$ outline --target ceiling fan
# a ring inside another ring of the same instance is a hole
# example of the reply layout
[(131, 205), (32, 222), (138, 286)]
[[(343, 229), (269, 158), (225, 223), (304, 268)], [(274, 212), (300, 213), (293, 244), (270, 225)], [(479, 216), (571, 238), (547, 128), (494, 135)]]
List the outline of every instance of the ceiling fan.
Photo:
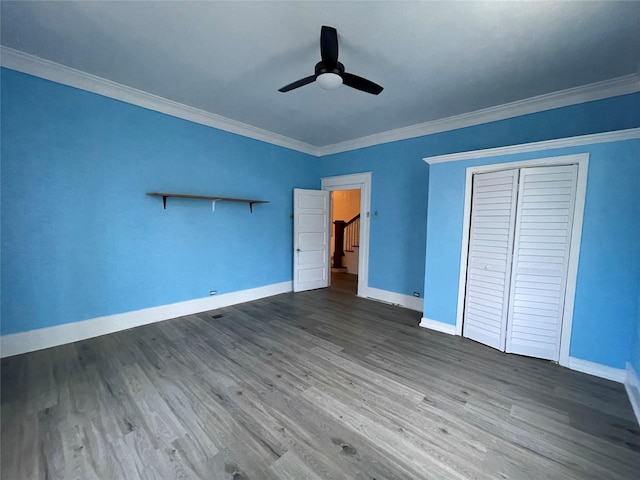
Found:
[(280, 92), (287, 92), (316, 81), (325, 89), (331, 89), (336, 88), (342, 84), (371, 94), (378, 95), (383, 89), (383, 87), (371, 81), (359, 76), (345, 72), (344, 65), (338, 61), (338, 44), (337, 31), (334, 27), (322, 26), (320, 39), (321, 59), (315, 66), (315, 74), (304, 78), (287, 85), (279, 89)]

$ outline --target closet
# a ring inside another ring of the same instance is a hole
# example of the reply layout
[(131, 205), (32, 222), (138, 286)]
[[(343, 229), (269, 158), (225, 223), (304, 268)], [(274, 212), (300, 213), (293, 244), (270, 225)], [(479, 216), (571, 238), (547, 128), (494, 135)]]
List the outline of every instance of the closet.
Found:
[(487, 173), (478, 173), (473, 175), (470, 225), (463, 325), (464, 336), (503, 351), (558, 361), (559, 357), (562, 323), (576, 191), (577, 165), (556, 166), (509, 169)]

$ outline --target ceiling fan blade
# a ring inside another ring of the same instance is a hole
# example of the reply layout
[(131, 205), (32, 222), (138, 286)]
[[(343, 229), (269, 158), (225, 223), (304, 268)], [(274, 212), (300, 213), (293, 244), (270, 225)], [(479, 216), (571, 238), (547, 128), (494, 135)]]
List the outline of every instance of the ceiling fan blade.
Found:
[(278, 90), (280, 92), (287, 92), (292, 90), (306, 85), (315, 81), (317, 76), (313, 75), (296, 81), (283, 87)]
[(337, 31), (335, 28), (327, 26), (321, 26), (321, 35), (320, 42), (322, 63), (329, 68), (336, 66), (338, 61), (338, 44)]
[(383, 91), (383, 87), (373, 82), (362, 77), (345, 72), (342, 75), (344, 85), (372, 94), (377, 95)]

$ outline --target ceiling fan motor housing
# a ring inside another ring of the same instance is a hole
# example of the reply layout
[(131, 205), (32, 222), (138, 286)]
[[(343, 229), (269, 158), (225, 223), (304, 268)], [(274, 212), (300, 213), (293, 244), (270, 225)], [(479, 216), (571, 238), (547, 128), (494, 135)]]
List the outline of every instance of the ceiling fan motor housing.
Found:
[(341, 76), (345, 72), (345, 68), (342, 63), (338, 62), (335, 67), (329, 67), (321, 61), (315, 65), (315, 73), (316, 77), (322, 74), (327, 73), (333, 73)]

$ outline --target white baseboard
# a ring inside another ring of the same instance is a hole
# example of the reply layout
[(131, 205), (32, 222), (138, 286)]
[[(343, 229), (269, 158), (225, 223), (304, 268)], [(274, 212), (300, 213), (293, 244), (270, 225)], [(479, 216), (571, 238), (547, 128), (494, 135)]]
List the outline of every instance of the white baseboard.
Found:
[(399, 306), (416, 311), (421, 312), (423, 311), (424, 300), (419, 297), (415, 297), (375, 288), (367, 287), (366, 292), (359, 292), (358, 296), (375, 300), (377, 300)]
[(633, 366), (629, 363), (627, 363), (627, 369), (626, 367), (627, 374), (625, 382), (625, 388), (629, 397), (629, 399), (639, 425), (640, 425), (640, 380)]
[(568, 367), (571, 369), (620, 383), (624, 383), (627, 375), (626, 370), (611, 367), (573, 357), (569, 357)]
[(451, 324), (446, 323), (430, 319), (423, 317), (419, 326), (421, 327), (430, 329), (444, 333), (452, 335), (456, 335), (456, 326)]
[(183, 316), (224, 307), (292, 291), (292, 281), (276, 284), (171, 304), (65, 324), (2, 336), (0, 338), (0, 354), (2, 358), (74, 342), (131, 328)]

